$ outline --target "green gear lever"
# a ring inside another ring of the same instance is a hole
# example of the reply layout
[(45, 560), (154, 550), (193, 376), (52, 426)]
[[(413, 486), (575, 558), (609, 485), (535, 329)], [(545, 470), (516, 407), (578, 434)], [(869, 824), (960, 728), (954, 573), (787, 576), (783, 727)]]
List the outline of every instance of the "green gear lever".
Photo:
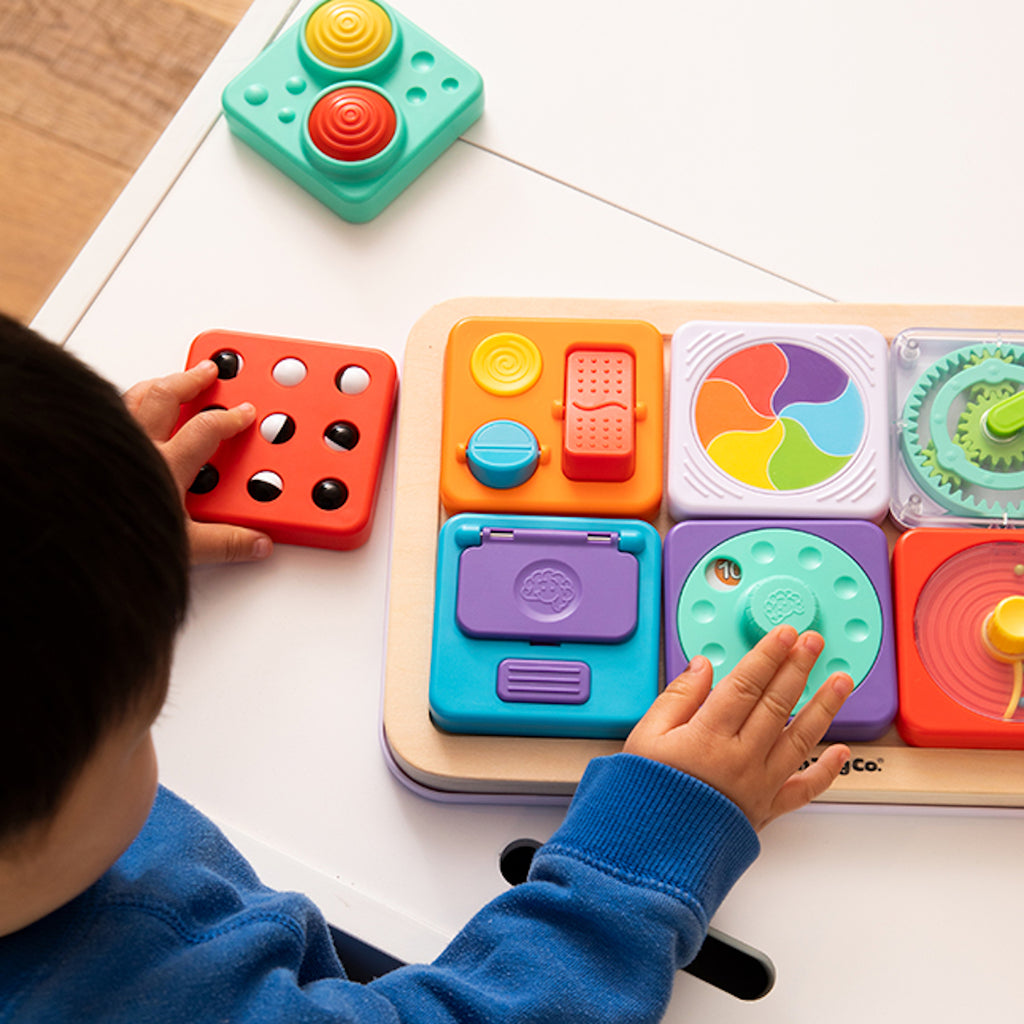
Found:
[(1008, 438), (1012, 437), (1024, 429), (1024, 389), (999, 402), (989, 409), (985, 417), (985, 427), (994, 438)]

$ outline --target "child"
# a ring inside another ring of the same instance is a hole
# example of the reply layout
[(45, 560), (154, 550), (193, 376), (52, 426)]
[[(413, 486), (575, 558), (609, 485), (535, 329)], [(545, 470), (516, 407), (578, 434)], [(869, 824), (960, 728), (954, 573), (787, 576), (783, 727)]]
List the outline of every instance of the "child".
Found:
[(772, 632), (713, 690), (711, 665), (699, 657), (669, 686), (629, 736), (622, 753), (591, 762), (560, 828), (534, 857), (529, 879), (484, 907), (433, 964), (402, 967), (366, 985), (347, 981), (322, 915), (302, 896), (268, 890), (211, 822), (158, 784), (150, 729), (166, 696), (175, 635), (186, 613), (189, 559), (265, 557), (270, 541), (256, 532), (188, 523), (180, 492), (220, 442), (252, 424), (252, 407), (202, 413), (168, 442), (181, 403), (201, 392), (214, 378), (212, 363), (134, 388), (124, 400), (73, 357), (8, 320), (0, 318), (0, 454), (5, 588), (12, 611), (3, 618), (3, 722), (0, 746), (0, 1022), (232, 1022), (517, 1021), (654, 1021), (664, 1013), (675, 972), (695, 955), (718, 904), (760, 850), (755, 830), (827, 789), (849, 752), (832, 745), (806, 771), (799, 770), (853, 687), (848, 675), (835, 674), (787, 725), (823, 641), (783, 625)]

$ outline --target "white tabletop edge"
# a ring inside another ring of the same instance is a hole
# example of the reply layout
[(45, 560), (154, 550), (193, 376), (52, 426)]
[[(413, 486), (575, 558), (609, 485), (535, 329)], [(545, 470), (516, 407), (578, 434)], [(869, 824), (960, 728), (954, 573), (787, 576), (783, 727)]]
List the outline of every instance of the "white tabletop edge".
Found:
[(44, 336), (65, 344), (179, 177), (221, 115), (220, 94), (227, 82), (251, 60), (253, 55), (277, 35), (302, 0), (291, 0), (282, 16), (280, 0), (255, 0), (126, 186), (33, 319), (32, 327)]

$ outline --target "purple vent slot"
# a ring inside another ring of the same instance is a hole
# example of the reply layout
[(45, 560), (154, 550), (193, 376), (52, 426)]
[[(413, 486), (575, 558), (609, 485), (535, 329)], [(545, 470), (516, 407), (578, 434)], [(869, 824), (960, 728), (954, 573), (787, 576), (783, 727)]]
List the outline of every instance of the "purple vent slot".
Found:
[(588, 663), (577, 661), (534, 660), (527, 659), (505, 659), (498, 665), (497, 694), (505, 702), (555, 704), (581, 704), (586, 702), (590, 695), (590, 669)]

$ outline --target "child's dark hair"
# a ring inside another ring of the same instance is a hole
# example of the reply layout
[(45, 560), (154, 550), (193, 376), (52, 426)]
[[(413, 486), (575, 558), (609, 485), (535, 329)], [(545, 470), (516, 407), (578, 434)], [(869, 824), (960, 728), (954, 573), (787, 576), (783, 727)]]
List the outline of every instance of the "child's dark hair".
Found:
[(0, 545), (0, 581), (8, 610), (0, 616), (0, 844), (52, 815), (79, 770), (109, 730), (136, 713), (156, 712), (163, 702), (175, 635), (185, 615), (188, 598), (188, 545), (180, 499), (164, 460), (126, 409), (113, 387), (60, 347), (0, 314)]

